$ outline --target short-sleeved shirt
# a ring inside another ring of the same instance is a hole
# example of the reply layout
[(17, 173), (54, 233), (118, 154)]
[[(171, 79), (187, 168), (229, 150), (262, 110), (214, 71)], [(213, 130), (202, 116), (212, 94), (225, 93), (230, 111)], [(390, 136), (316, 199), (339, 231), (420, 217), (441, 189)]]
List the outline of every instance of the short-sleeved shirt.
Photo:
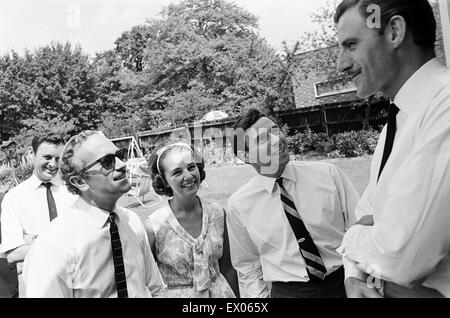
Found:
[[(40, 235), (48, 228), (50, 221), (47, 199), (47, 189), (37, 177), (33, 174), (30, 178), (13, 188), (6, 194), (1, 204), (2, 210), (1, 220), (2, 232), (2, 242), (0, 245), (0, 257), (5, 257), (7, 252), (15, 249), (25, 244), (24, 235), (28, 234), (33, 235)], [(70, 194), (59, 177), (55, 177), (52, 181), (51, 191), (57, 208), (58, 216), (69, 210), (70, 205), (76, 200), (77, 196)]]
[[(8, 298), (12, 297), (17, 296), (18, 292), (18, 282), (16, 266), (12, 266), (8, 265), (7, 260), (3, 258), (0, 258), (0, 298)], [(4, 193), (0, 193), (0, 216), (1, 214), (1, 202), (4, 196)], [(0, 228), (0, 244), (1, 242), (1, 226)]]

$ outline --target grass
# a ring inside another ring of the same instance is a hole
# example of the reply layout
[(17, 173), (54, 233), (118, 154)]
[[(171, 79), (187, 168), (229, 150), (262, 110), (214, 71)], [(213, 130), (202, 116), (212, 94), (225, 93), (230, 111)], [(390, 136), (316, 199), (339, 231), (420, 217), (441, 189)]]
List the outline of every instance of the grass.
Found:
[[(250, 166), (242, 165), (241, 166), (211, 167), (206, 169), (206, 183), (207, 187), (203, 187), (199, 192), (199, 196), (206, 199), (217, 202), (226, 208), (227, 201), (231, 194), (257, 174)], [(365, 157), (346, 159), (335, 159), (323, 160), (334, 164), (344, 171), (360, 194), (362, 194), (369, 180), (369, 176), (371, 157), (366, 155)], [(135, 211), (140, 217), (144, 218), (150, 214), (155, 210), (165, 204), (165, 199), (157, 203), (157, 197), (149, 195), (144, 196), (146, 208), (142, 207), (135, 199), (129, 196), (123, 197), (118, 203)]]

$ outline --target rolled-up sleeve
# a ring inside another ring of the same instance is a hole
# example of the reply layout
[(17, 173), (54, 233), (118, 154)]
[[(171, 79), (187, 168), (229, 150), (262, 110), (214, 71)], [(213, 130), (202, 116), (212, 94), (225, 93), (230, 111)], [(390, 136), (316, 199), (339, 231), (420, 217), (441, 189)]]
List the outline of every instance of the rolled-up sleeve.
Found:
[(331, 169), (331, 173), (334, 182), (337, 189), (341, 205), (341, 210), (343, 214), (345, 222), (345, 228), (347, 229), (351, 227), (356, 221), (355, 211), (360, 198), (360, 197), (356, 189), (352, 183), (342, 170), (332, 164)]
[(228, 212), (226, 216), (230, 245), (230, 251), (232, 263), (238, 274), (239, 282), (239, 286), (242, 298), (265, 298), (270, 296), (270, 284), (263, 281), (263, 276), (259, 253), (257, 248), (249, 236), (247, 231), (238, 217), (236, 209), (234, 209), (232, 204), (228, 203)]
[(379, 184), (385, 187), (382, 201), (374, 203), (373, 207), (376, 211), (378, 216), (373, 226), (365, 226), (357, 225), (348, 230), (344, 237), (342, 251), (344, 255), (357, 262), (364, 268), (370, 267), (379, 273), (382, 278), (404, 286), (411, 287), (418, 283), (434, 270), (439, 263), (448, 255), (450, 238), (449, 226), (450, 222), (450, 215), (448, 211), (450, 203), (450, 128), (448, 124), (449, 118), (443, 118), (433, 121), (429, 121), (427, 127), (421, 127), (422, 134), (415, 144), (410, 154), (396, 171), (394, 175), (390, 176), (389, 183)]
[[(341, 207), (345, 222), (345, 230), (349, 229), (357, 220), (356, 213), (356, 209), (360, 200), (360, 197), (356, 189), (352, 183), (342, 170), (332, 164), (331, 172), (335, 184), (337, 189), (341, 204)], [(342, 260), (345, 272), (345, 278), (354, 277), (364, 281), (367, 275), (363, 272), (359, 270), (354, 262), (347, 258), (344, 255)], [(341, 252), (341, 249), (338, 249), (338, 252)]]
[(6, 194), (1, 204), (1, 233), (0, 256), (2, 258), (6, 258), (6, 254), (10, 251), (15, 249), (25, 244), (24, 237), (23, 229), (17, 212), (16, 212), (8, 194)]

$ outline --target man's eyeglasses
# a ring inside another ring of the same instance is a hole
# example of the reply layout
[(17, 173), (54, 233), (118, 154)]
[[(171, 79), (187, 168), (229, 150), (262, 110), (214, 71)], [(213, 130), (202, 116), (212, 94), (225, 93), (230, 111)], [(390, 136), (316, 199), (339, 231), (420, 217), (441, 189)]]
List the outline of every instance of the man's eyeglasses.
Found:
[(78, 172), (78, 174), (84, 173), (85, 172), (96, 164), (98, 163), (106, 170), (110, 170), (114, 169), (115, 165), (115, 158), (117, 158), (124, 162), (128, 161), (128, 149), (124, 148), (119, 150), (114, 154), (108, 154), (98, 159), (85, 167)]

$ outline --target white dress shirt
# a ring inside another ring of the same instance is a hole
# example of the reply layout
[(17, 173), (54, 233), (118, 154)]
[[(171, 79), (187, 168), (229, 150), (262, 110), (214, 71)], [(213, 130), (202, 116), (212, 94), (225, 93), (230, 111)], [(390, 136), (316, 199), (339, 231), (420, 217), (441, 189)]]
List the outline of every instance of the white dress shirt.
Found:
[[(80, 198), (74, 204), (70, 212), (54, 220), (46, 232), (37, 238), (25, 259), (23, 276), (25, 281), (27, 297), (57, 297), (72, 298), (117, 297), (108, 216), (108, 212), (89, 205)], [(158, 269), (151, 252), (145, 229), (139, 217), (133, 212), (117, 206), (113, 211), (117, 214), (116, 221), (120, 236), (129, 297), (153, 297), (162, 295), (165, 289)]]
[[(279, 187), (275, 183), (275, 179), (258, 175), (232, 195), (228, 203), (227, 224), (229, 235), (232, 263), (238, 273), (241, 297), (269, 297), (271, 282), (310, 281), (301, 255), (297, 241), (282, 206)], [(289, 162), (281, 177), (284, 177), (283, 185), (291, 196), (300, 215), (319, 251), (329, 275), (343, 265), (341, 257), (335, 250), (341, 243), (346, 227), (354, 223), (355, 219), (353, 212), (359, 199), (359, 195), (350, 181), (338, 168), (331, 164), (311, 162)]]
[[(0, 257), (5, 258), (5, 253), (25, 244), (24, 235), (39, 235), (47, 229), (50, 223), (49, 213), (47, 199), (47, 189), (37, 177), (33, 174), (30, 178), (13, 188), (6, 194), (2, 202), (1, 227), (2, 238), (0, 248)], [(58, 216), (65, 213), (70, 205), (76, 200), (77, 196), (70, 194), (59, 178), (55, 177), (52, 181), (51, 191), (54, 198)]]
[[(356, 214), (358, 218), (364, 215), (373, 215), (375, 226), (354, 226), (345, 234), (342, 246), (339, 250), (345, 257), (359, 264), (361, 268), (371, 267), (381, 278), (406, 287), (412, 287), (418, 283), (438, 290), (446, 296), (450, 298), (450, 101), (450, 71), (437, 60), (433, 59), (420, 68), (403, 86), (393, 101), (400, 110), (397, 116), (397, 131), (392, 152), (377, 183), (377, 178), (385, 143), (386, 127), (382, 131), (372, 162), (369, 183), (357, 207)], [(354, 268), (349, 271), (347, 276), (354, 276)]]

